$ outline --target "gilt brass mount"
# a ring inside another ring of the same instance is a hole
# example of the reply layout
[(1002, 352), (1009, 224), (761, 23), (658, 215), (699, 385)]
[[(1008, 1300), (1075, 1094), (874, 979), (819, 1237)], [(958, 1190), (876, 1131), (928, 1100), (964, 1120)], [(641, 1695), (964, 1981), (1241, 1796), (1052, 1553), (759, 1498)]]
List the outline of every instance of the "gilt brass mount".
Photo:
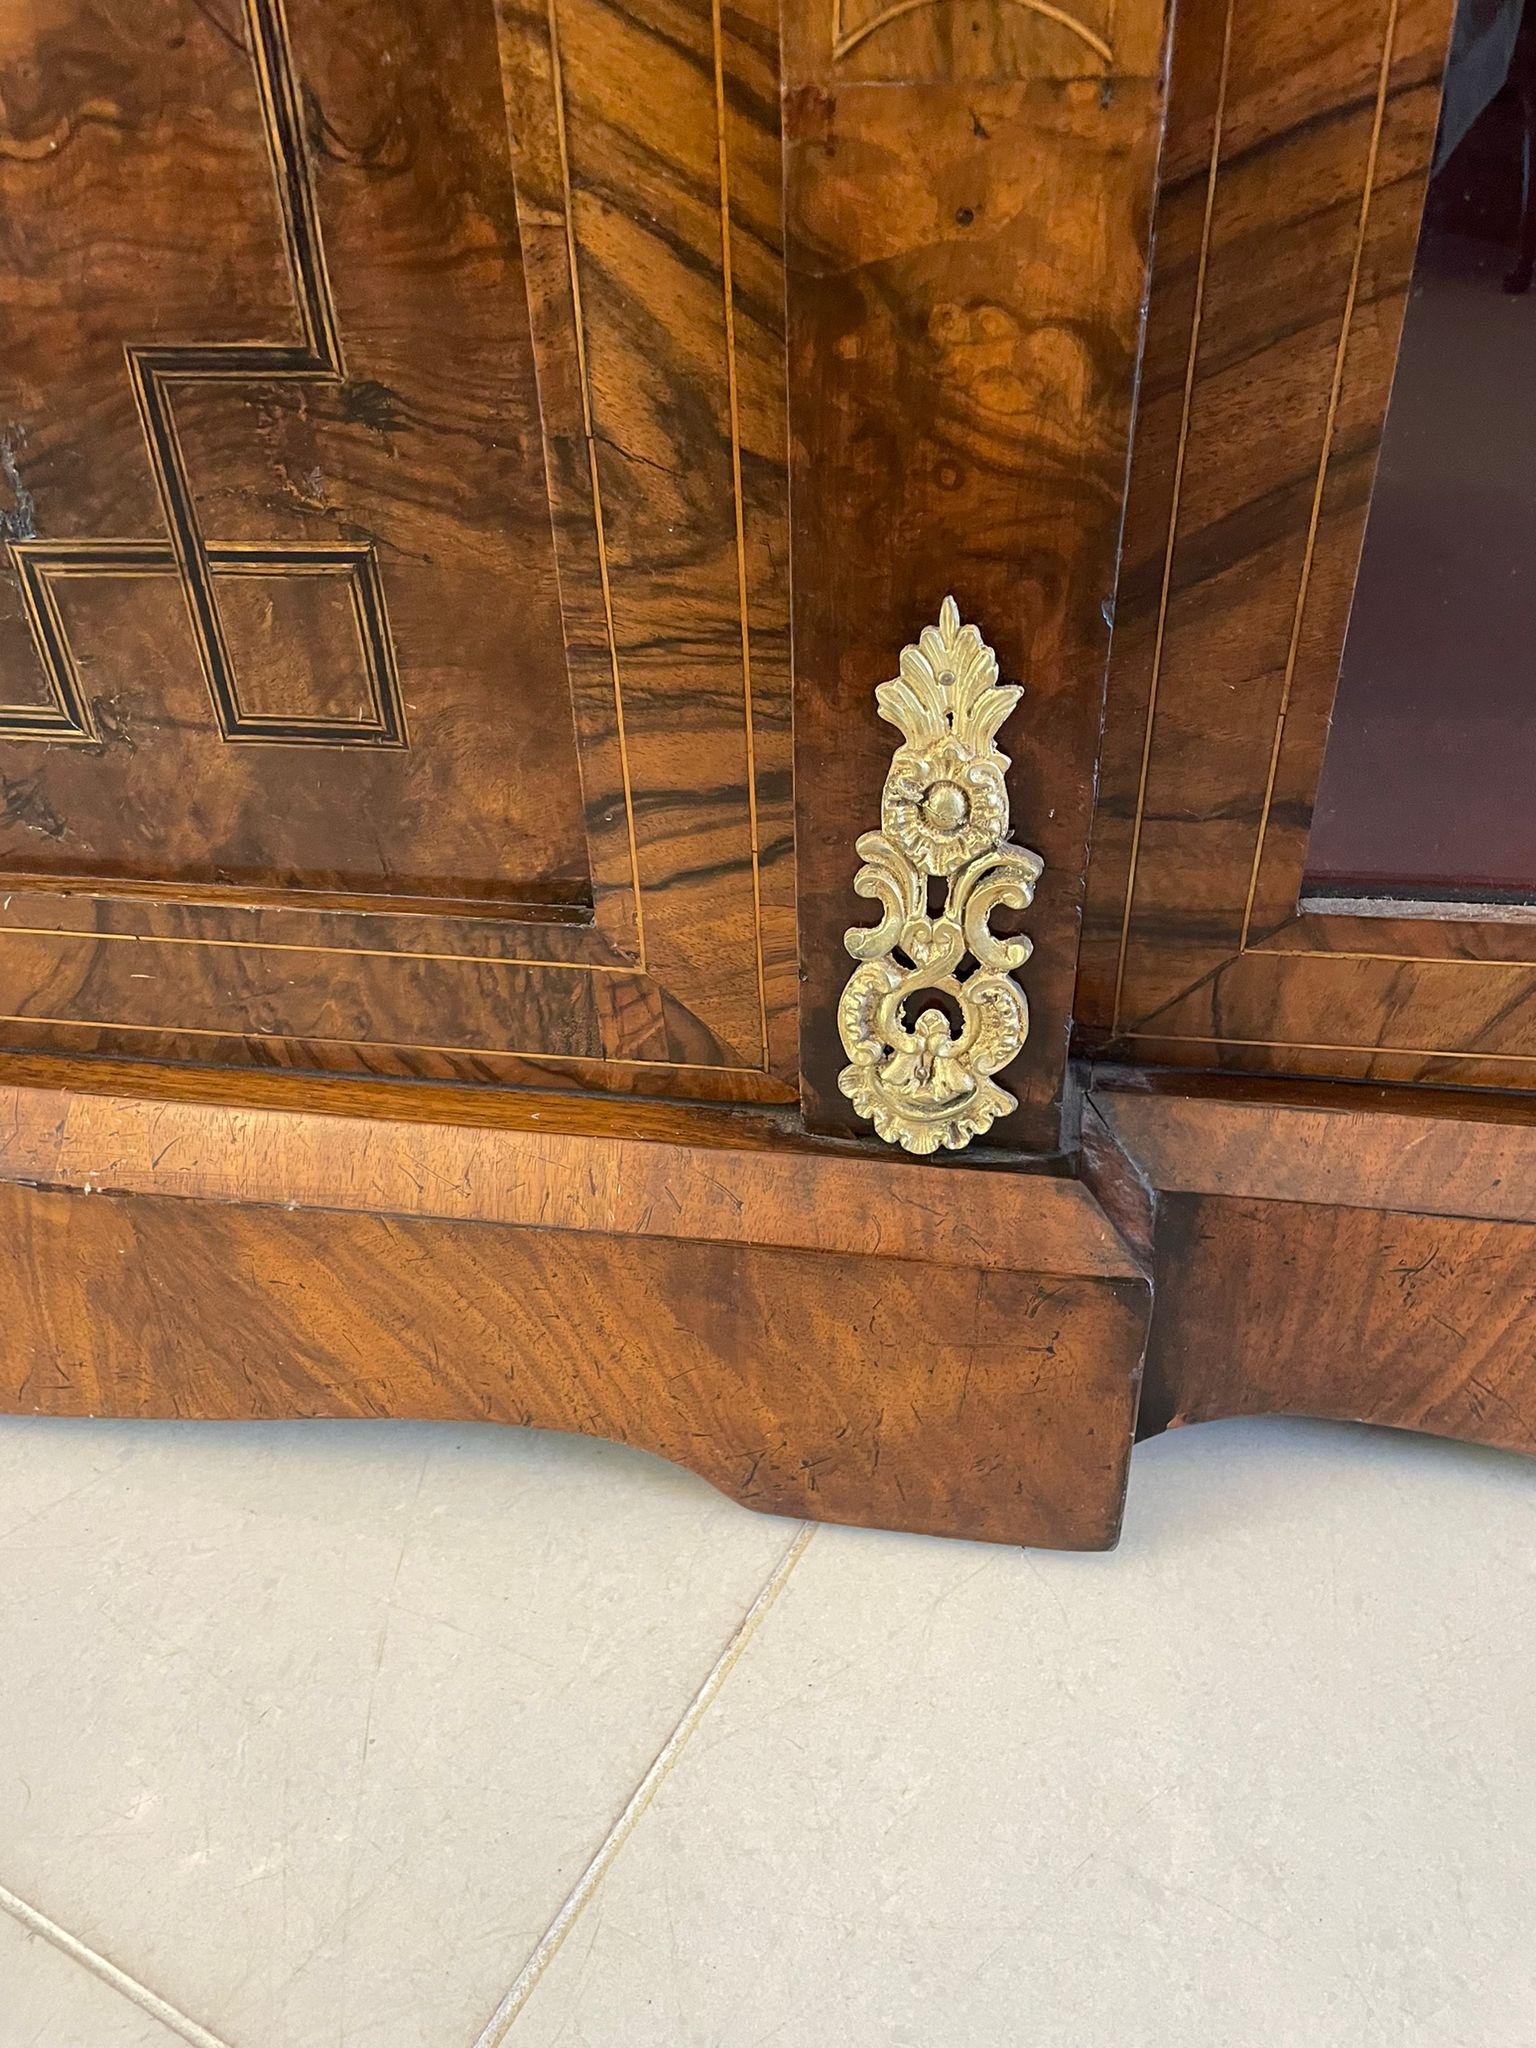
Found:
[[(1038, 854), (1008, 842), (1007, 758), (996, 748), (996, 733), (1024, 692), (998, 682), (998, 658), (973, 624), (962, 625), (954, 598), (945, 598), (939, 619), (901, 652), (899, 676), (875, 691), (880, 714), (903, 733), (883, 787), (881, 830), (863, 835), (855, 846), (864, 863), (853, 882), (856, 893), (879, 902), (884, 914), (876, 927), (849, 929), (844, 944), (857, 965), (839, 1001), (839, 1031), (850, 1063), (839, 1076), (840, 1089), (883, 1139), (918, 1154), (963, 1148), (1018, 1105), (991, 1077), (1019, 1054), (1029, 1029), (1028, 1000), (1012, 976), (1033, 952), (1030, 938), (1000, 939), (989, 928), (998, 907), (1028, 908), (1044, 865)], [(946, 883), (942, 915), (929, 913), (929, 877)], [(958, 1036), (943, 1008), (924, 997), (948, 996), (959, 1019)]]

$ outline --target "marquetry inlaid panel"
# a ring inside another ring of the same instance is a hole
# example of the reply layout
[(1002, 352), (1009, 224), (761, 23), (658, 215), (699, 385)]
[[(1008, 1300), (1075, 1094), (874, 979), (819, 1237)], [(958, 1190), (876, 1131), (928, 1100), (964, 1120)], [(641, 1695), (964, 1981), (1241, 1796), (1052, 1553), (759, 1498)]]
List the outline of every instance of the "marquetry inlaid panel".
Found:
[(0, 650), (0, 730), (8, 786), (29, 792), (6, 824), (0, 858), (12, 873), (176, 883), (580, 903), (589, 897), (551, 535), (539, 468), (534, 361), (515, 243), (495, 246), (496, 212), (510, 201), (506, 147), (445, 160), (454, 104), (472, 133), (499, 112), (494, 23), (452, 36), (388, 7), (376, 18), (413, 31), (388, 69), (367, 64), (367, 9), (255, 0), (211, 14), (163, 0), (124, 16), (87, 6), (13, 9), (7, 83), (8, 292), (11, 590)]
[(8, 286), (0, 319), (0, 1003), (8, 1042), (514, 1079), (558, 1065), (577, 1081), (722, 1093), (782, 1094), (792, 1004), (782, 283), (774, 15), (646, 2), (633, 16), (577, 0), (526, 13), (493, 0), (148, 0), (128, 11), (71, 0), (19, 0), (0, 17), (0, 224)]

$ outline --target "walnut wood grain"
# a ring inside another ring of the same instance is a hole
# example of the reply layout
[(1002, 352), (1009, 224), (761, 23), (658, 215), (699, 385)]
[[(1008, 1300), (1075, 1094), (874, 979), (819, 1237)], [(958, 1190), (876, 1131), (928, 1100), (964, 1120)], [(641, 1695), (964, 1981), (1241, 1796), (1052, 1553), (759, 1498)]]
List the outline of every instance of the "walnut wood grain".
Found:
[(1153, 285), (1078, 1001), (1081, 1046), (1163, 1065), (1519, 1090), (1536, 1078), (1536, 968), (1528, 933), (1517, 924), (1301, 913), (1306, 845), (1421, 215), (1452, 9), (1447, 0), (1289, 0), (1258, 10), (1227, 0), (1189, 0), (1179, 14)]
[(1536, 1106), (1507, 1098), (1473, 1099), (1450, 1094), (1380, 1089), (1292, 1088), (1273, 1098), (1253, 1095), (1252, 1082), (1195, 1082), (1190, 1089), (1096, 1085), (1093, 1105), (1111, 1134), (1153, 1186), (1167, 1192), (1342, 1205), (1447, 1217), (1536, 1223)]
[(0, 1053), (0, 1087), (44, 1089), (60, 1096), (82, 1095), (239, 1108), (303, 1111), (349, 1118), (375, 1117), (389, 1123), (442, 1123), (467, 1128), (547, 1130), (659, 1142), (708, 1144), (743, 1151), (813, 1149), (834, 1157), (861, 1156), (859, 1146), (807, 1135), (789, 1111), (745, 1104), (719, 1108), (649, 1099), (534, 1089), (484, 1089), (457, 1084), (317, 1074), (284, 1074), (261, 1068), (234, 1069), (128, 1060), (84, 1060), (52, 1053)]
[(786, 1147), (761, 1128), (744, 1144), (725, 1113), (619, 1109), (606, 1130), (597, 1107), (554, 1097), (477, 1105), (465, 1124), (379, 1114), (401, 1090), (335, 1080), (307, 1107), (309, 1084), (246, 1076), (240, 1100), (217, 1100), (212, 1078), (161, 1075), (154, 1094), (112, 1093), (112, 1074), (74, 1072), (63, 1089), (43, 1063), (12, 1066), (0, 1094), (0, 1225), (12, 1250), (0, 1273), (0, 1407), (21, 1412), (189, 1416), (378, 1415), (480, 1419), (583, 1431), (639, 1445), (694, 1468), (749, 1506), (800, 1515), (1025, 1543), (1101, 1549), (1118, 1531), (1149, 1300), (1145, 1275), (1081, 1183), (1015, 1169), (951, 1174), (941, 1204), (922, 1166), (805, 1140)]
[(207, 1206), (158, 1197), (101, 1198), (0, 1186), (0, 1223), (14, 1252), (0, 1274), (8, 1341), (0, 1368), (0, 1406), (23, 1412), (234, 1418), (343, 1415), (483, 1420), (577, 1431), (637, 1445), (693, 1468), (746, 1506), (779, 1513), (1054, 1547), (1107, 1548), (1118, 1530), (1144, 1320), (1143, 1286), (711, 1243), (529, 1231), (366, 1215)]
[(1149, 1344), (1142, 1432), (1240, 1414), (1292, 1414), (1371, 1422), (1536, 1454), (1536, 1371), (1529, 1334), (1536, 1289), (1536, 1227), (1290, 1201), (1171, 1196), (1163, 1200), (1155, 1272), (1158, 1307)]
[(656, 0), (616, 7), (593, 0), (497, 0), (553, 502), (593, 855), (612, 897), (638, 896), (628, 939), (653, 976), (745, 1063), (793, 1074), (795, 985), (789, 784), (788, 529), (777, 12), (761, 0), (734, 9)]
[(780, 1244), (821, 1251), (908, 1258), (1001, 1271), (1027, 1255), (1031, 1270), (1134, 1279), (1139, 1269), (1084, 1186), (1074, 1180), (1004, 1171), (967, 1172), (939, 1202), (921, 1170), (884, 1158), (829, 1156), (816, 1148), (736, 1150), (723, 1118), (714, 1120), (707, 1146), (563, 1130), (559, 1098), (519, 1107), (518, 1120), (465, 1126), (281, 1108), (81, 1093), (33, 1085), (0, 1089), (0, 1177), (118, 1192), (175, 1194), (205, 1201), (251, 1200), (302, 1208), (352, 1207), (511, 1225)]
[[(27, 809), (7, 804), (0, 863), (11, 872), (220, 883), (517, 899), (553, 886), (575, 905), (588, 898), (586, 856), (547, 507), (537, 458), (538, 412), (490, 9), (428, 10), (397, 0), (260, 1), (309, 100), (308, 132), (288, 142), (314, 186), (317, 239), (286, 247), (269, 152), (282, 116), (262, 103), (248, 7), (199, 10), (158, 0), (120, 22), (96, 8), (23, 3), (9, 11), (4, 45), (6, 150), (1, 155), (12, 324), (3, 347), (12, 466), (27, 499), (5, 536), (43, 544), (138, 543), (125, 568), (68, 575), (59, 601), (101, 736), (94, 746), (5, 741), (6, 783), (31, 791)], [(313, 577), (252, 575), (260, 544), (368, 543), (381, 564), (410, 742), (407, 747), (239, 745), (220, 740), (177, 576), (125, 349), (162, 351), (180, 468), (165, 484), (206, 542), (248, 552), (213, 567), (237, 688), (251, 709), (355, 713), (360, 653), (340, 581), (340, 616), (315, 610)], [(0, 699), (41, 699), (45, 676), (17, 601), (13, 563), (0, 626)], [(306, 297), (334, 333), (315, 340), (308, 374), (258, 354), (260, 342), (303, 350)], [(505, 677), (513, 676), (522, 719), (505, 717)]]
[[(0, 33), (0, 183), (17, 325), (0, 354), (0, 541), (0, 990), (0, 1043), (77, 1052), (791, 1101), (796, 1059), (788, 661), (788, 540), (777, 28), (773, 9), (479, 0), (445, 10), (422, 0), (152, 0), (128, 23), (89, 5), (22, 0)], [(75, 734), (33, 730), (50, 703), (47, 646), (78, 699)], [(369, 733), (368, 675), (389, 700), (389, 729)]]
[(1142, 1433), (1233, 1414), (1299, 1414), (1372, 1422), (1536, 1453), (1536, 1368), (1529, 1331), (1536, 1292), (1536, 1106), (1527, 1101), (1335, 1084), (1104, 1073), (1094, 1076), (1084, 1127), (1097, 1120), (1099, 1148), (1118, 1164), (1118, 1181), (1100, 1160), (1091, 1175), (1102, 1196), (1133, 1181), (1148, 1192), (1155, 1305), (1140, 1426)]
[(1047, 863), (1028, 925), (1037, 949), (1024, 977), (1034, 1018), (1026, 1052), (1000, 1078), (1022, 1105), (993, 1135), (1044, 1151), (1057, 1147), (1088, 811), (1098, 728), (1161, 115), (1161, 0), (1035, 11), (992, 0), (961, 15), (946, 5), (886, 10), (793, 0), (784, 13), (785, 138), (796, 673), (796, 790), (803, 990), (802, 1091), (807, 1116), (821, 1128), (854, 1127), (840, 1090), (835, 1005), (848, 971), (842, 931), (869, 918), (851, 891), (857, 834), (875, 826), (894, 735), (877, 718), (872, 692), (950, 592), (998, 651), (1004, 676), (1029, 692), (1000, 737), (1011, 759), (1014, 835)]

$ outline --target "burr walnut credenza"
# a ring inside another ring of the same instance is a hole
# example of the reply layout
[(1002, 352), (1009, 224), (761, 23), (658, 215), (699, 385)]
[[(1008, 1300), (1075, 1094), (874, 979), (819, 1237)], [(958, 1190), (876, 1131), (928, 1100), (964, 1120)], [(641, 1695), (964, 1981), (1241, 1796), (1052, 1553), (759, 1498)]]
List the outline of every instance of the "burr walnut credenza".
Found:
[(973, 0), (11, 0), (0, 35), (0, 1409), (67, 1416), (463, 1418), (597, 1433), (690, 1465), (747, 1506), (827, 1519), (1084, 1549), (1114, 1542), (1136, 1434), (1240, 1411), (1352, 1417), (1536, 1451), (1536, 58), (1521, 0)]

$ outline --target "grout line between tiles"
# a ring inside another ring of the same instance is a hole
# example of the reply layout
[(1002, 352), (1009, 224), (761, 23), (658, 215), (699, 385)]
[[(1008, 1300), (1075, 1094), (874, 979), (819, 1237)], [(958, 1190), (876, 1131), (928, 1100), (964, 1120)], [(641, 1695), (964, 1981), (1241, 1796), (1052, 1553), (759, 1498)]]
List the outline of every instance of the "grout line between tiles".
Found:
[(755, 1633), (779, 1597), (813, 1536), (816, 1525), (806, 1524), (797, 1533), (646, 1772), (617, 1821), (554, 1916), (521, 1971), (471, 2048), (499, 2048), (578, 1918), (585, 1909)]
[(228, 2048), (228, 2044), (187, 2016), (14, 1893), (0, 1885), (0, 1907), (20, 1924), (61, 1952), (196, 2048)]

